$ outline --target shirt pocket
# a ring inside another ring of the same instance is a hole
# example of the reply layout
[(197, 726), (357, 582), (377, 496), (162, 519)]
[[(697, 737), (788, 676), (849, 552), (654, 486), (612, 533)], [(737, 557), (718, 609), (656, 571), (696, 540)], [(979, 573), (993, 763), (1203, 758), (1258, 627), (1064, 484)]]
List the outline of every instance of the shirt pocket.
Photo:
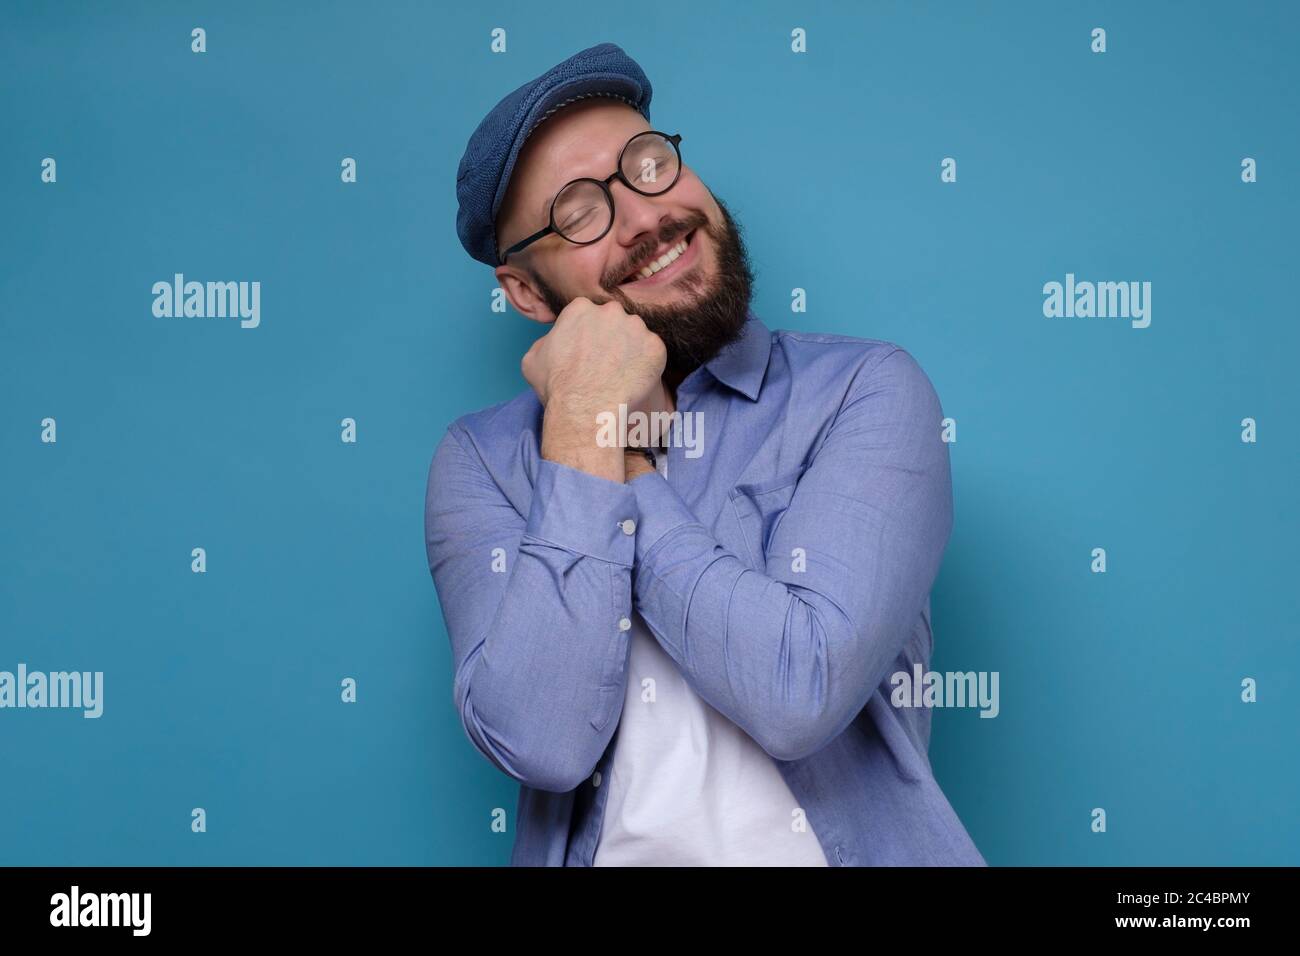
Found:
[(752, 568), (761, 569), (766, 566), (766, 556), (772, 537), (790, 505), (798, 483), (807, 466), (801, 465), (796, 469), (763, 481), (741, 483), (734, 485), (729, 495), (733, 511), (740, 526)]

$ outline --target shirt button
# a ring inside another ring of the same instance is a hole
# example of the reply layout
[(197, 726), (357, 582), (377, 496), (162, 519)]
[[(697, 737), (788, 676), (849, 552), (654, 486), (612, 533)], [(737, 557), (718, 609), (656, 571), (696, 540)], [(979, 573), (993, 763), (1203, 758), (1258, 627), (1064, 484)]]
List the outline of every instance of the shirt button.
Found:
[(621, 527), (624, 534), (630, 536), (634, 534), (636, 530), (636, 524), (634, 520), (630, 519), (627, 519), (621, 522)]
[(629, 618), (623, 617), (619, 622), (619, 627), (620, 631), (628, 631), (632, 626)]
[(601, 775), (599, 771), (595, 771), (591, 779), (593, 787), (598, 788), (601, 782)]

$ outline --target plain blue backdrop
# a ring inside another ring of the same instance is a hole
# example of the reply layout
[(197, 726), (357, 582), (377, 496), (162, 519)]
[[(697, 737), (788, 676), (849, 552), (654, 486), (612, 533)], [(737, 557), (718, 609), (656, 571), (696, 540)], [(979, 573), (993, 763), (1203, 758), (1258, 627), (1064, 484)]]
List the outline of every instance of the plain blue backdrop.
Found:
[[(583, 47), (613, 40), (639, 61), (654, 83), (654, 125), (683, 134), (684, 158), (739, 218), (758, 274), (755, 310), (769, 326), (883, 338), (906, 347), (926, 369), (959, 433), (952, 454), (957, 524), (933, 594), (937, 670), (999, 671), (1001, 715), (936, 710), (931, 755), (938, 779), (990, 864), (1294, 864), (1300, 862), (1297, 675), (1297, 243), (1296, 5), (1280, 3), (717, 4), (671, 0), (649, 6), (600, 3), (12, 3), (0, 8), (0, 670), (103, 670), (106, 712), (0, 710), (0, 864), (505, 864), (514, 835), (490, 832), (492, 808), (514, 812), (517, 787), (468, 744), (451, 701), (451, 657), (422, 542), (428, 460), (449, 421), (525, 389), (517, 361), (540, 330), (513, 311), (491, 312), (492, 271), (467, 257), (455, 236), (454, 174), (468, 135), (498, 98)], [(153, 317), (151, 284), (179, 272), (194, 280), (260, 280), (262, 323)], [(1044, 318), (1042, 285), (1066, 276), (1152, 282), (1152, 322)], [(340, 680), (357, 678), (359, 702), (340, 703)], [(190, 572), (191, 548), (207, 549), (207, 574)], [(1108, 573), (1090, 573), (1092, 548), (1107, 549)], [(1258, 680), (1258, 703), (1240, 702), (1242, 678)], [(958, 160), (958, 182), (940, 183), (942, 158)], [(358, 182), (340, 182), (341, 158), (357, 159)], [(792, 28), (807, 29), (808, 53), (790, 52)], [(339, 441), (342, 418), (357, 420), (357, 444)], [(1242, 158), (1258, 160), (1259, 182), (1241, 182)], [(207, 833), (190, 832), (191, 808), (207, 810)], [(1107, 809), (1107, 833), (1090, 832), (1092, 808)], [(39, 441), (45, 417), (58, 420), (57, 444)], [(207, 29), (207, 53), (190, 52), (193, 27)], [(494, 27), (507, 29), (507, 53), (489, 51)], [(1258, 420), (1258, 443), (1239, 440), (1246, 416)], [(40, 182), (43, 158), (57, 159), (57, 183)], [(807, 313), (790, 311), (794, 287), (807, 289)], [(1107, 53), (1089, 50), (1096, 26), (1107, 29)]]

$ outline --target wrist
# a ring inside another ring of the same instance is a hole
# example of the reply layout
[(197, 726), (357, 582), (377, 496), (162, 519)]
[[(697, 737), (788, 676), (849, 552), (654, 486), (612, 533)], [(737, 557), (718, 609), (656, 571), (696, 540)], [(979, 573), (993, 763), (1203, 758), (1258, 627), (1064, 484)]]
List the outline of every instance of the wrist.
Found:
[(598, 428), (594, 415), (587, 421), (553, 413), (549, 405), (544, 415), (540, 451), (542, 458), (619, 483), (625, 482), (624, 449), (617, 446), (604, 446), (598, 440)]
[(545, 405), (547, 417), (570, 426), (587, 430), (594, 430), (601, 414), (611, 412), (616, 414), (619, 407), (619, 400), (570, 388), (565, 388), (551, 394)]

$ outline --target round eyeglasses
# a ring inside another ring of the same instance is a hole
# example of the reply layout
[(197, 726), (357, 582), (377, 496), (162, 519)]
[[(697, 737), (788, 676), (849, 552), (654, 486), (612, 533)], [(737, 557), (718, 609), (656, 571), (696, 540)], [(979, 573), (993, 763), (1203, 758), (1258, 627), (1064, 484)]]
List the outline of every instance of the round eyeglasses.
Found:
[(616, 179), (630, 189), (643, 195), (657, 195), (667, 192), (677, 181), (681, 173), (680, 134), (670, 135), (650, 129), (630, 137), (620, 154), (617, 170), (604, 180), (583, 177), (569, 182), (557, 194), (551, 204), (549, 226), (515, 244), (498, 257), (503, 265), (506, 258), (553, 232), (576, 245), (591, 244), (603, 238), (612, 226), (614, 218), (614, 201), (609, 186)]

